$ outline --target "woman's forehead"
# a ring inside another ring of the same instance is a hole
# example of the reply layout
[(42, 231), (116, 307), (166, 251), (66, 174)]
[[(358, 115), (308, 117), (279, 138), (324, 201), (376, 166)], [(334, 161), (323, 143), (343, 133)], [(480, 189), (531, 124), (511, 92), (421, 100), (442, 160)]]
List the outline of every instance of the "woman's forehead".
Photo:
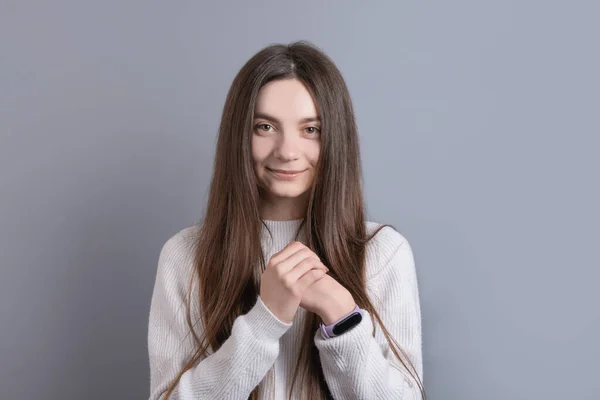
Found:
[(314, 122), (314, 118), (318, 118), (318, 113), (314, 102), (310, 93), (301, 82), (295, 79), (273, 81), (263, 86), (259, 92), (254, 111), (256, 118), (262, 118), (270, 120), (274, 122), (280, 122), (284, 121), (301, 123), (306, 122)]

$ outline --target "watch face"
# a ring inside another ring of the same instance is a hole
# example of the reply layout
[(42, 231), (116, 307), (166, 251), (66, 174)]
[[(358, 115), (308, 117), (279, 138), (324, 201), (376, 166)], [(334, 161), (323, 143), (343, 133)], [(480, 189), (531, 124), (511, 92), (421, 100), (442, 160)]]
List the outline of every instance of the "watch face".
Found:
[(332, 330), (334, 335), (338, 335), (343, 333), (360, 323), (362, 319), (362, 314), (359, 312), (356, 313), (349, 316), (345, 319), (336, 324)]

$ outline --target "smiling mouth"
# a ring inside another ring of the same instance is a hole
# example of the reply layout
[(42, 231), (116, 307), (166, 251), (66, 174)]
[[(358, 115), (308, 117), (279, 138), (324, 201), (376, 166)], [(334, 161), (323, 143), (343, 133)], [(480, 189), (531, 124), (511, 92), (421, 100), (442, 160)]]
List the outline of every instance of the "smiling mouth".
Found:
[(284, 179), (292, 179), (299, 176), (305, 172), (306, 170), (292, 172), (292, 173), (285, 171), (280, 171), (274, 170), (267, 168), (271, 173), (277, 177)]

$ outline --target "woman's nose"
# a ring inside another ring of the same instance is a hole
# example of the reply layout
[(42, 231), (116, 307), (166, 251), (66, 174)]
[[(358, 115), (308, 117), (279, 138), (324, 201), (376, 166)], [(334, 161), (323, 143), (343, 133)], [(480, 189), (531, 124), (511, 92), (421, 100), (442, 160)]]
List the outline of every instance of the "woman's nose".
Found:
[(292, 160), (298, 158), (299, 152), (299, 148), (298, 137), (293, 134), (281, 134), (276, 143), (275, 154), (276, 157), (283, 160)]

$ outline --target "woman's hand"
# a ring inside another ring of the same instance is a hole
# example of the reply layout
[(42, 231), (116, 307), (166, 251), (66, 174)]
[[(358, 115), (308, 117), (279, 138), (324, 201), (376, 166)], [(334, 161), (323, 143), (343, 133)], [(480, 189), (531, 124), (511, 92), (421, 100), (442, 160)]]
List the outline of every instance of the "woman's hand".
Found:
[(324, 277), (328, 270), (313, 251), (300, 242), (295, 241), (290, 243), (282, 250), (272, 256), (261, 277), (260, 296), (263, 302), (272, 313), (282, 321), (289, 323), (293, 320), (301, 301), (303, 294), (310, 285)]
[(328, 325), (336, 321), (354, 309), (356, 305), (350, 292), (332, 277), (328, 275), (326, 275), (312, 284), (304, 291), (300, 304), (301, 307), (320, 316), (323, 322)]

